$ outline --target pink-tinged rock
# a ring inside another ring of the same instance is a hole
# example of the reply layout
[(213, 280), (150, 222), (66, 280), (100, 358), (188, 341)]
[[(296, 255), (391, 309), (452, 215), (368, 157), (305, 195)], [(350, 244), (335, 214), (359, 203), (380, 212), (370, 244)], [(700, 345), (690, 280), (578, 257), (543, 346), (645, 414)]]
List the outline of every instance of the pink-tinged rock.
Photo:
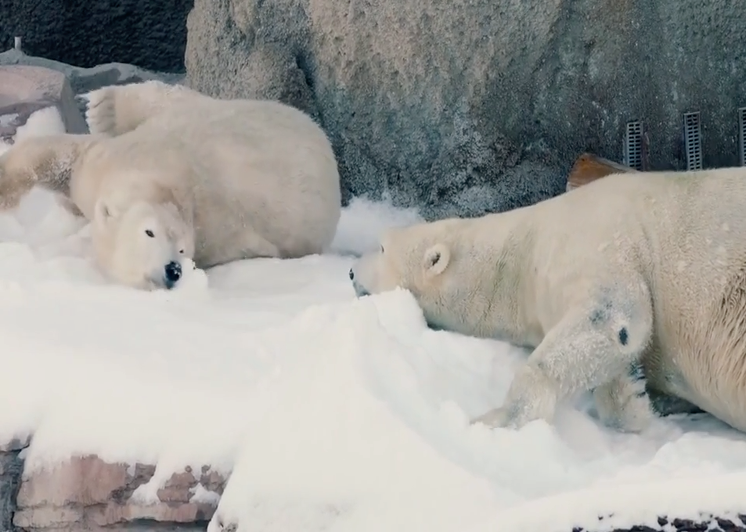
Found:
[(68, 508), (58, 508), (44, 507), (46, 508), (28, 509), (16, 511), (13, 518), (13, 524), (17, 527), (24, 529), (69, 529), (73, 524), (83, 521), (83, 513), (79, 510)]
[(53, 106), (57, 108), (68, 133), (84, 133), (88, 131), (84, 118), (75, 101), (73, 92), (69, 82), (63, 73), (43, 67), (20, 65), (0, 65), (0, 140), (11, 142), (16, 130), (26, 123), (30, 115), (39, 110)]
[(206, 490), (214, 492), (221, 496), (228, 480), (228, 479), (219, 473), (209, 469), (209, 466), (202, 466), (202, 473), (200, 479), (200, 483)]
[(158, 502), (152, 505), (136, 503), (131, 498), (134, 491), (153, 477), (155, 466), (139, 464), (133, 466), (105, 462), (94, 455), (75, 457), (55, 468), (24, 475), (17, 498), (17, 511), (14, 518), (15, 525), (24, 529), (51, 531), (92, 530), (122, 526), (136, 520), (145, 519), (168, 523), (182, 524), (210, 520), (215, 511), (217, 497), (192, 502), (196, 489), (202, 489), (222, 495), (226, 481), (225, 477), (205, 466), (197, 474), (188, 466), (184, 471), (173, 474), (157, 492)]
[(64, 506), (73, 504), (88, 505), (105, 503), (114, 497), (116, 491), (126, 488), (128, 483), (127, 464), (107, 464), (95, 456), (76, 457), (51, 469), (39, 470), (28, 477), (24, 476), (17, 498), (18, 508), (33, 508), (43, 506)]
[(146, 519), (160, 522), (181, 523), (179, 524), (210, 520), (216, 509), (211, 505), (196, 503), (175, 504), (162, 502), (157, 504), (149, 505), (122, 504), (111, 503), (103, 507), (97, 506), (86, 509), (85, 516), (88, 522), (97, 526), (106, 526), (130, 522), (135, 520)]
[(192, 494), (189, 490), (198, 484), (191, 472), (175, 473), (157, 493), (158, 499), (163, 502), (176, 502), (189, 503)]

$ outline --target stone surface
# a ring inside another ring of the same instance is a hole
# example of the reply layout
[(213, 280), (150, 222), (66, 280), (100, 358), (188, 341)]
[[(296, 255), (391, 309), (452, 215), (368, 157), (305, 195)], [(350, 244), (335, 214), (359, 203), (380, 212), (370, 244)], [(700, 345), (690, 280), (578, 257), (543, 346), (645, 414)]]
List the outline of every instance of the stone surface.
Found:
[(0, 65), (24, 65), (42, 67), (63, 73), (67, 78), (74, 94), (79, 94), (105, 86), (139, 82), (147, 80), (156, 79), (169, 83), (177, 83), (184, 79), (184, 74), (172, 74), (150, 71), (130, 64), (120, 63), (103, 63), (90, 68), (85, 68), (71, 65), (42, 57), (33, 56), (11, 49), (0, 54)]
[(23, 467), (23, 462), (19, 455), (21, 453), (17, 450), (9, 451), (0, 451), (0, 531), (7, 531), (12, 530), (13, 526), (12, 522), (16, 504), (16, 497), (20, 486)]
[(505, 210), (564, 192), (568, 171), (579, 154), (588, 151), (611, 160), (621, 160), (624, 125), (628, 120), (644, 120), (650, 141), (649, 169), (685, 168), (681, 113), (695, 109), (702, 112), (704, 166), (737, 165), (736, 108), (746, 105), (746, 58), (741, 45), (746, 39), (746, 11), (739, 2), (579, 0), (374, 0), (197, 0), (188, 18), (186, 61), (188, 85), (218, 97), (283, 95), (317, 111), (321, 123), (330, 135), (340, 160), (345, 196), (368, 194), (376, 198), (388, 189), (397, 203), (424, 206), (427, 218)]
[(30, 436), (26, 435), (22, 436), (19, 436), (12, 438), (6, 442), (0, 442), (0, 453), (4, 453), (16, 451), (20, 451), (28, 446), (30, 442)]
[[(159, 523), (178, 525), (198, 524), (204, 527), (213, 514), (226, 482), (223, 476), (207, 467), (196, 473), (189, 468), (171, 476), (157, 492), (158, 501), (143, 501), (134, 494), (138, 488), (150, 481), (156, 471), (153, 465), (108, 463), (93, 455), (74, 457), (52, 469), (44, 469), (22, 477), (15, 501), (13, 523), (17, 528), (37, 530), (73, 530), (107, 528), (134, 524), (148, 522), (155, 526)], [(199, 488), (202, 493), (195, 500), (195, 491)]]
[[(667, 532), (746, 532), (746, 527), (742, 525), (746, 522), (746, 515), (740, 515), (735, 519), (727, 519), (710, 515), (702, 515), (700, 520), (693, 520), (674, 518), (660, 517), (657, 519), (659, 527), (655, 528), (647, 526), (637, 526), (627, 529), (616, 529), (611, 532), (659, 532), (664, 529)], [(596, 532), (592, 529), (588, 529), (577, 527), (572, 530), (572, 532)], [(599, 518), (600, 524), (604, 520)]]
[(37, 66), (7, 65), (0, 65), (0, 139), (11, 143), (17, 128), (25, 124), (30, 115), (37, 110), (52, 106), (56, 107), (68, 133), (86, 133), (88, 129), (83, 115), (80, 111), (67, 78), (62, 72)]
[(160, 0), (156, 1), (124, 0), (99, 2), (93, 1), (58, 1), (3, 0), (0, 5), (0, 50), (12, 47), (14, 36), (23, 36), (22, 46), (30, 54), (88, 67), (111, 61), (126, 62), (157, 71), (180, 72), (184, 69), (183, 57), (186, 39), (185, 21), (193, 0)]

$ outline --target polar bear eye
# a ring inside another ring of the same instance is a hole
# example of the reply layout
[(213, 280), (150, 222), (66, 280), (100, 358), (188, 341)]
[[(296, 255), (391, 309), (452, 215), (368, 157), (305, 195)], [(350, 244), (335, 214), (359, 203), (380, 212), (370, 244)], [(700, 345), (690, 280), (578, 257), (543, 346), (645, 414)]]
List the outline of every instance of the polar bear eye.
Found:
[(180, 254), (184, 254), (184, 250), (182, 249), (180, 249), (179, 252)]
[(153, 231), (148, 229), (148, 230), (145, 231), (145, 234), (149, 237), (154, 238), (154, 234)]
[(380, 247), (380, 252), (383, 253), (384, 253), (384, 247), (382, 244)]

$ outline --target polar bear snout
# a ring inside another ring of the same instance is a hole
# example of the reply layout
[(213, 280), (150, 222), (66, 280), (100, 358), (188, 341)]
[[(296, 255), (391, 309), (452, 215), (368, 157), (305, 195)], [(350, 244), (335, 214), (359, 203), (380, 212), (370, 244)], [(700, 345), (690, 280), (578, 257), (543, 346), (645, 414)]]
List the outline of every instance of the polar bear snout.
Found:
[(173, 288), (175, 284), (179, 281), (182, 276), (182, 269), (181, 265), (177, 262), (171, 260), (164, 268), (164, 285), (169, 289)]

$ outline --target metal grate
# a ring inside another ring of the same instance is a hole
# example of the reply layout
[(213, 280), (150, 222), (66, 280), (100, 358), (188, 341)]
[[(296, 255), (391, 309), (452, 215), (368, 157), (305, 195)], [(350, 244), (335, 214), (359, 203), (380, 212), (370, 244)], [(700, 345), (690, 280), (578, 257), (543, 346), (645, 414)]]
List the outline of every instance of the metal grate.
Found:
[(624, 149), (623, 160), (625, 165), (629, 167), (634, 168), (640, 171), (643, 169), (643, 125), (641, 121), (634, 121), (626, 123), (626, 130), (624, 142)]
[(683, 114), (684, 136), (687, 164), (687, 170), (697, 170), (702, 169), (702, 151), (701, 138), (700, 113), (697, 111)]
[(741, 107), (738, 111), (738, 159), (742, 166), (746, 166), (746, 107)]

